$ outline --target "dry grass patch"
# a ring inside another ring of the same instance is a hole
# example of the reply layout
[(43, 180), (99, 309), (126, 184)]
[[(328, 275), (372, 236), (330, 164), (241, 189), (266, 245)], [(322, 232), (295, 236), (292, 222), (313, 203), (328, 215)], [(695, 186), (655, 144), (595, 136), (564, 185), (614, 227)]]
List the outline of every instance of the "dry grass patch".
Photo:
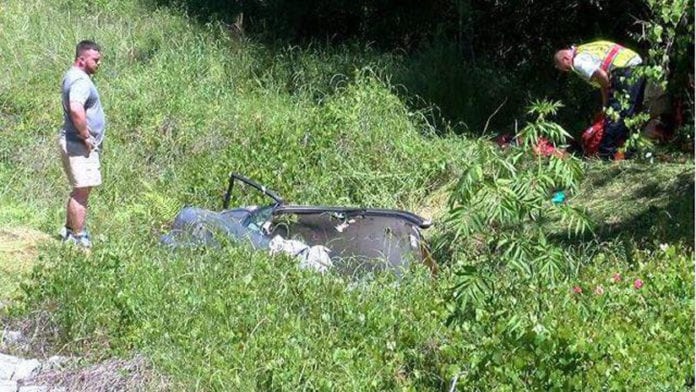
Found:
[(136, 356), (130, 359), (110, 359), (96, 364), (70, 369), (56, 369), (43, 372), (37, 377), (25, 383), (26, 388), (36, 387), (51, 390), (62, 390), (80, 392), (123, 391), (162, 391), (177, 390), (172, 384), (154, 370), (149, 360), (141, 356)]
[(453, 185), (452, 183), (448, 183), (434, 190), (424, 199), (420, 205), (413, 208), (414, 212), (419, 215), (434, 222), (439, 222), (444, 216), (447, 211), (447, 205), (449, 197), (449, 193)]
[(7, 300), (15, 294), (18, 288), (23, 276), (30, 272), (35, 263), (38, 258), (38, 248), (41, 243), (51, 240), (51, 236), (43, 232), (38, 231), (34, 229), (25, 227), (11, 227), (9, 228), (0, 228), (0, 294), (0, 301)]

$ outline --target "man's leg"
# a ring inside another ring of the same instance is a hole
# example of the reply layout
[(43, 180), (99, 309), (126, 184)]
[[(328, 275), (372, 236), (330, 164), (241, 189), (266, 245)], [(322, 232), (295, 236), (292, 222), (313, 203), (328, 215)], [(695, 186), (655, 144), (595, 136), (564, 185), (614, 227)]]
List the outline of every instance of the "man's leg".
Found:
[(88, 207), (88, 198), (92, 187), (83, 187), (81, 188), (74, 188), (70, 195), (67, 204), (66, 224), (66, 228), (71, 229), (76, 234), (82, 233), (84, 230)]
[(598, 155), (602, 158), (607, 159), (614, 159), (619, 147), (624, 143), (628, 135), (628, 130), (622, 117), (615, 121), (607, 117), (604, 123), (604, 134), (600, 143), (598, 151)]
[[(612, 108), (618, 115), (618, 119), (615, 121), (608, 116), (604, 125), (604, 136), (599, 147), (599, 155), (604, 158), (608, 159), (612, 159), (617, 151), (623, 144), (629, 136), (629, 131), (623, 119), (631, 118), (641, 110), (645, 84), (645, 78), (632, 78), (632, 69), (617, 69), (611, 73), (611, 85), (608, 106)], [(626, 102), (620, 102), (619, 95), (627, 98)]]

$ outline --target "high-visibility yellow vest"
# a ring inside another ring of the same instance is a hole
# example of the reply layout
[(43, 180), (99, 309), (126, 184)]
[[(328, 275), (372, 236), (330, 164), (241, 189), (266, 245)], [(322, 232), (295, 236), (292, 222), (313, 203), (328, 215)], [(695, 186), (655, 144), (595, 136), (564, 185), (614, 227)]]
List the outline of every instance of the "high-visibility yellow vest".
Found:
[(591, 80), (592, 76), (598, 69), (602, 69), (609, 74), (613, 69), (630, 67), (641, 64), (643, 59), (634, 51), (612, 42), (608, 41), (597, 41), (573, 47), (573, 70), (585, 80), (596, 86)]

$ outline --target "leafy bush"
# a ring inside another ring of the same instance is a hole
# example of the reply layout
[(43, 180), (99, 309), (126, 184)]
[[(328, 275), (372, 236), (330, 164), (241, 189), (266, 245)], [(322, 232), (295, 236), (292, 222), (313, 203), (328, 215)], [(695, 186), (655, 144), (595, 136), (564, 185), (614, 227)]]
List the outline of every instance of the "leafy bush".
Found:
[[(540, 278), (546, 282), (553, 282), (563, 275), (562, 271), (566, 270), (564, 256), (548, 238), (555, 218), (571, 232), (581, 234), (590, 228), (586, 214), (578, 208), (566, 203), (553, 204), (551, 200), (554, 192), (559, 191), (571, 194), (577, 191), (583, 172), (580, 161), (557, 150), (547, 156), (540, 148), (549, 144), (559, 146), (564, 144), (568, 135), (560, 126), (547, 120), (547, 116), (554, 114), (560, 103), (538, 102), (529, 110), (538, 117), (522, 129), (516, 140), (519, 146), (511, 147), (506, 151), (491, 143), (479, 142), (477, 153), (466, 168), (451, 193), (447, 221), (449, 233), (439, 245), (455, 253), (452, 259), (482, 258), (487, 261), (480, 265), (493, 280), (497, 269), (510, 267), (516, 269), (522, 276)], [(485, 285), (482, 281), (475, 286)]]
[[(553, 191), (562, 190), (571, 195), (577, 191), (583, 171), (579, 160), (556, 153), (546, 157), (540, 149), (541, 137), (561, 145), (567, 136), (563, 129), (546, 118), (558, 109), (558, 104), (537, 101), (530, 110), (537, 118), (525, 127), (517, 139), (519, 145), (503, 151), (484, 143), (478, 147), (479, 154), (469, 165), (452, 192), (446, 227), (438, 242), (443, 253), (451, 258), (452, 286), (448, 308), (448, 324), (466, 337), (462, 344), (472, 355), (459, 363), (456, 383), (465, 390), (549, 390), (618, 389), (650, 385), (658, 389), (678, 389), (693, 383), (693, 357), (670, 347), (692, 347), (693, 335), (681, 328), (675, 332), (660, 327), (674, 322), (686, 329), (693, 321), (693, 301), (692, 272), (687, 266), (690, 257), (665, 244), (659, 252), (639, 251), (621, 252), (621, 243), (612, 243), (601, 247), (591, 244), (570, 246), (559, 231), (566, 228), (571, 236), (591, 229), (584, 210), (569, 204), (554, 204), (551, 200)], [(642, 361), (641, 350), (655, 352), (655, 358)]]
[(459, 388), (465, 390), (610, 390), (637, 389), (676, 390), (693, 387), (694, 377), (693, 335), (692, 330), (694, 301), (692, 257), (672, 245), (653, 252), (640, 251), (625, 254), (617, 244), (605, 244), (578, 274), (561, 283), (538, 286), (518, 284), (519, 275), (505, 269), (496, 276), (496, 292), (476, 304), (469, 315), (453, 327), (462, 331), (471, 354), (460, 362)]

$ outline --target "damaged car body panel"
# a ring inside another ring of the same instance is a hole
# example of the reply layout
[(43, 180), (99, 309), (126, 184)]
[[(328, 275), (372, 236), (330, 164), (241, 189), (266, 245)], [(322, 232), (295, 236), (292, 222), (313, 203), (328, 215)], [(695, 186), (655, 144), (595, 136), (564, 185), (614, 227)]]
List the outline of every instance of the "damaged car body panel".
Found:
[[(255, 249), (266, 249), (273, 253), (284, 252), (300, 258), (302, 266), (316, 269), (323, 272), (331, 268), (348, 275), (362, 275), (366, 273), (389, 270), (399, 275), (413, 262), (424, 263), (434, 272), (435, 266), (424, 243), (420, 230), (432, 226), (429, 221), (407, 211), (367, 208), (289, 205), (273, 191), (239, 174), (231, 174), (228, 188), (223, 201), (223, 211), (217, 212), (187, 206), (175, 218), (171, 232), (162, 238), (162, 242), (173, 246), (188, 245), (218, 245), (217, 236), (250, 243)], [(229, 208), (230, 199), (235, 182), (241, 182), (259, 191), (271, 199), (272, 203), (263, 207)]]

